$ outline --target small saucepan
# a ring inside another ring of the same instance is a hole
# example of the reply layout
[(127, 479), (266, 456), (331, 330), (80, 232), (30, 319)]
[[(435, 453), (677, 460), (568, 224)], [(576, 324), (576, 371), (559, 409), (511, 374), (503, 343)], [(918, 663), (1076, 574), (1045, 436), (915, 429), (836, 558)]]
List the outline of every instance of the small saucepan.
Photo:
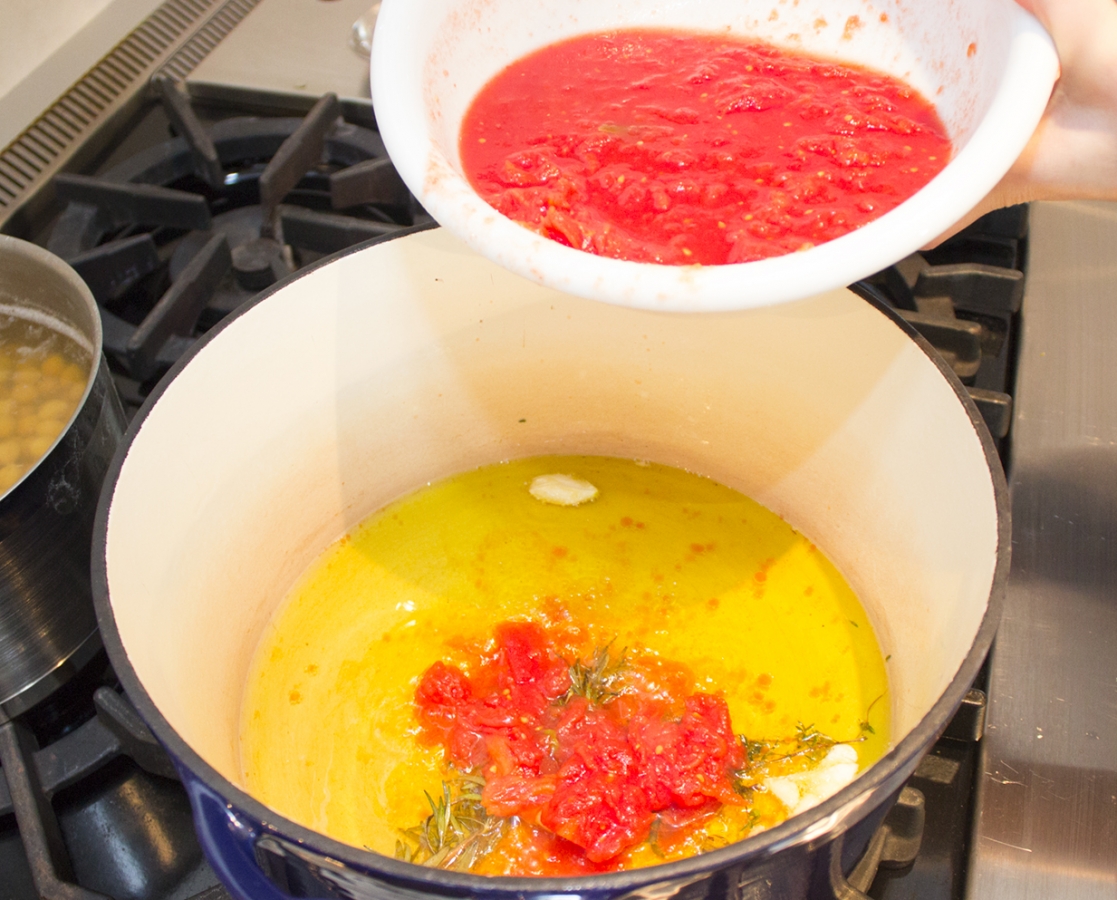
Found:
[[(58, 257), (31, 243), (0, 234), (0, 316), (35, 323), (32, 327), (56, 332), (82, 351), (90, 366), (82, 394), (73, 413), (41, 456), (0, 493), (0, 714), (10, 717), (21, 713), (53, 692), (101, 649), (89, 579), (91, 538), (95, 510), (105, 472), (124, 428), (124, 415), (101, 350), (101, 321), (93, 296), (81, 278)], [(5, 442), (19, 441), (6, 410)]]
[[(775, 307), (694, 317), (627, 309), (580, 299), (524, 280), (472, 252), (441, 228), (394, 237), (335, 257), (261, 296), (201, 342), (146, 402), (115, 458), (103, 493), (95, 533), (94, 594), (107, 648), (129, 695), (176, 762), (191, 798), (202, 843), (218, 874), (240, 900), (308, 896), (412, 900), (474, 896), (521, 900), (852, 897), (845, 878), (890, 803), (961, 701), (986, 653), (998, 621), (1009, 556), (1007, 491), (989, 435), (964, 389), (924, 341), (897, 317), (843, 289)], [(568, 879), (492, 878), (424, 868), (332, 840), (264, 806), (243, 788), (238, 747), (240, 709), (249, 663), (263, 629), (294, 579), (327, 546), (380, 506), (432, 480), (499, 460), (559, 452), (656, 460), (708, 476), (757, 499), (814, 541), (841, 569), (863, 602), (888, 660), (895, 739), (886, 756), (826, 802), (742, 843), (679, 862), (613, 874)]]

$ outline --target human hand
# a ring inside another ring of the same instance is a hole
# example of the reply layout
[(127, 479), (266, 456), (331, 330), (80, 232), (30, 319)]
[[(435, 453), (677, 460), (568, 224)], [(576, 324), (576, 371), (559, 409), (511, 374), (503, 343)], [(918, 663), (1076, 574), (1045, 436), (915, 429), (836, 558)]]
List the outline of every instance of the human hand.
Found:
[(1111, 0), (1016, 0), (1019, 4), (1037, 17), (1054, 39), (1062, 71), (1043, 117), (1028, 145), (1001, 182), (969, 215), (941, 237), (940, 241), (991, 210), (1031, 200), (1061, 200), (1082, 199), (1117, 200), (1117, 4)]

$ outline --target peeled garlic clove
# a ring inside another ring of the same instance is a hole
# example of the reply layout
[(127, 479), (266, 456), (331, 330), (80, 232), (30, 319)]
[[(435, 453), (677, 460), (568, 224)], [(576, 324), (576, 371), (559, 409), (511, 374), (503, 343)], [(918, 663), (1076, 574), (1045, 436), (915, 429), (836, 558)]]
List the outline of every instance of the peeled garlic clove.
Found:
[(765, 787), (788, 807), (790, 815), (802, 812), (822, 802), (847, 785), (857, 776), (858, 758), (856, 750), (848, 744), (836, 744), (818, 764), (809, 770), (789, 775), (769, 778), (764, 783)]
[(595, 499), (599, 490), (589, 482), (571, 475), (561, 474), (548, 474), (535, 477), (528, 488), (531, 495), (542, 502), (567, 506), (576, 506)]

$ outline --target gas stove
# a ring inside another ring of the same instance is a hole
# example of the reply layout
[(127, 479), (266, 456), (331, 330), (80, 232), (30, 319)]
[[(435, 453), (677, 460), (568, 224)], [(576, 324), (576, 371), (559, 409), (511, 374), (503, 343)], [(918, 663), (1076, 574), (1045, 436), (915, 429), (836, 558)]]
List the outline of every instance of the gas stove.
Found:
[[(848, 898), (1112, 897), (1117, 889), (1117, 615), (1111, 588), (1117, 581), (1117, 364), (1104, 348), (1117, 332), (1109, 258), (1117, 241), (1117, 213), (1104, 204), (1022, 206), (992, 214), (933, 251), (913, 255), (853, 288), (891, 306), (937, 349), (967, 387), (996, 440), (1014, 491), (1015, 554), (1004, 624), (987, 665), (946, 734), (929, 752), (841, 896)], [(126, 410), (133, 413), (174, 361), (208, 330), (257, 291), (331, 252), (431, 221), (398, 180), (377, 133), (359, 41), (369, 27), (368, 0), (169, 1), (150, 14), (0, 153), (0, 231), (33, 240), (67, 260), (89, 284), (101, 308), (107, 358)], [(46, 897), (126, 900), (218, 900), (226, 895), (198, 848), (187, 802), (173, 768), (123, 694), (102, 652), (58, 691), (30, 709), (0, 720), (0, 900)]]

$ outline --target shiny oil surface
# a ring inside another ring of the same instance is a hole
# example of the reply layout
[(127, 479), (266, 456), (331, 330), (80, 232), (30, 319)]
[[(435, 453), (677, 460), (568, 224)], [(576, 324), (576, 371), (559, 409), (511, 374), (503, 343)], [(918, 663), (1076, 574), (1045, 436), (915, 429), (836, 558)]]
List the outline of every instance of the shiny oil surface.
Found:
[[(758, 740), (792, 736), (801, 722), (840, 740), (856, 740), (861, 766), (874, 762), (887, 746), (889, 708), (884, 664), (871, 625), (849, 586), (820, 551), (777, 516), (735, 491), (680, 470), (626, 460), (591, 457), (540, 457), (480, 469), (442, 481), (385, 508), (328, 550), (301, 578), (263, 637), (253, 665), (242, 712), (242, 757), (245, 785), (256, 797), (294, 820), (352, 844), (392, 854), (398, 829), (425, 816), (424, 790), (438, 790), (441, 753), (417, 746), (411, 702), (417, 676), (464, 641), (484, 640), (499, 620), (561, 609), (594, 632), (594, 642), (646, 648), (689, 666), (696, 675), (695, 689), (724, 691), (736, 730)], [(545, 504), (529, 495), (528, 486), (535, 476), (555, 472), (575, 475), (599, 487), (598, 498), (577, 508)]]

